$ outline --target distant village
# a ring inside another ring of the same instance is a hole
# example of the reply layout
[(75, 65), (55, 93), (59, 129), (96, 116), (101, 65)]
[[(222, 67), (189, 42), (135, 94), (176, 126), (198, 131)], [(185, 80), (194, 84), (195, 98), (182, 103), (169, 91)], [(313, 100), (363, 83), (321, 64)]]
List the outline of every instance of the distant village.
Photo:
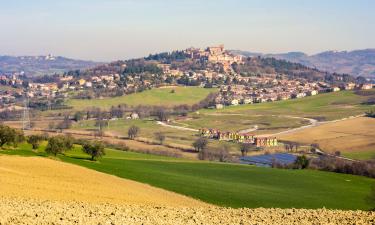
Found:
[(236, 72), (235, 68), (245, 63), (244, 57), (240, 55), (235, 55), (225, 50), (223, 45), (209, 47), (205, 49), (191, 48), (178, 52), (167, 53), (166, 55), (156, 55), (136, 61), (120, 61), (84, 71), (72, 71), (62, 74), (57, 74), (45, 80), (38, 78), (28, 78), (21, 72), (14, 74), (0, 74), (0, 86), (12, 88), (1, 88), (0, 93), (0, 103), (2, 107), (9, 107), (13, 105), (27, 93), (27, 97), (36, 99), (97, 98), (123, 95), (167, 85), (191, 85), (205, 87), (218, 87), (220, 91), (216, 97), (213, 107), (222, 108), (227, 105), (247, 104), (269, 102), (294, 98), (301, 98), (327, 92), (334, 92), (342, 90), (365, 89), (373, 89), (373, 84), (340, 81), (339, 85), (321, 81), (310, 81), (302, 77), (292, 78), (286, 74), (264, 72), (250, 75), (246, 75)]

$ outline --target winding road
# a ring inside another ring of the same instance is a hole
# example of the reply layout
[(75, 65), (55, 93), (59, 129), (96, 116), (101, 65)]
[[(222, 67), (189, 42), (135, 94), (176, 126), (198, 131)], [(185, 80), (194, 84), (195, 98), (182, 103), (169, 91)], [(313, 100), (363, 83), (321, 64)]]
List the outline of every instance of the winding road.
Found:
[[(265, 134), (259, 135), (263, 137), (276, 136), (294, 133), (305, 129), (315, 127), (324, 124), (337, 122), (364, 116), (364, 114), (359, 114), (361, 115), (352, 116), (336, 120), (320, 122), (318, 120), (310, 118), (300, 117), (288, 115), (270, 115), (272, 116), (276, 116), (281, 117), (298, 119), (305, 120), (309, 121), (309, 124), (300, 127), (294, 128), (279, 132), (270, 134)], [(157, 124), (163, 126), (180, 130), (198, 132), (198, 130), (196, 129), (180, 126), (174, 125), (170, 125), (164, 122), (157, 121)], [(239, 133), (246, 133), (256, 131), (258, 128), (257, 124), (253, 126), (255, 127), (239, 131)], [(223, 115), (221, 114), (209, 114), (212, 115)], [(244, 114), (235, 114), (238, 115), (246, 115)], [(253, 115), (256, 116), (263, 116), (261, 115)]]

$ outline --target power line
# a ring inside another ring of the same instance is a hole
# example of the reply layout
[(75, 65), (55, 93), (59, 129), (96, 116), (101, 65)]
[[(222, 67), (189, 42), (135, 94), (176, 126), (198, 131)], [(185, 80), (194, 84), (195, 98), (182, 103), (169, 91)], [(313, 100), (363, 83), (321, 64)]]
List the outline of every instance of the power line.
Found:
[(28, 94), (29, 93), (25, 92), (24, 101), (23, 118), (22, 128), (23, 130), (27, 130), (31, 128), (30, 116), (29, 109), (29, 103)]

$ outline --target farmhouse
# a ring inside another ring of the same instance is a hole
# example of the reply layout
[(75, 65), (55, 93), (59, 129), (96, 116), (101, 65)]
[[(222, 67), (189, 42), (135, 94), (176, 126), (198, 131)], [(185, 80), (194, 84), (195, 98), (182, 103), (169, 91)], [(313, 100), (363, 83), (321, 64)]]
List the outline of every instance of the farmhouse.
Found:
[(248, 133), (228, 132), (223, 132), (221, 131), (216, 129), (212, 129), (202, 128), (203, 129), (199, 129), (199, 133), (201, 136), (213, 139), (216, 139), (220, 141), (231, 141), (239, 143), (246, 143), (255, 144), (259, 147), (266, 147), (277, 146), (277, 139), (275, 138), (262, 138), (256, 137), (252, 134)]
[(270, 147), (277, 146), (278, 142), (277, 143), (277, 138), (275, 137), (256, 137), (254, 141), (255, 145), (258, 147)]

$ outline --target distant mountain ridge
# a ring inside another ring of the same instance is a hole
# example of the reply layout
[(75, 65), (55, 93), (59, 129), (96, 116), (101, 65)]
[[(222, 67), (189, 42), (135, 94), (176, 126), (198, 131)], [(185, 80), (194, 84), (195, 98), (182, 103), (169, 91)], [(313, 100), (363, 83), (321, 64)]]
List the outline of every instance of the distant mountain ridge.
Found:
[(45, 55), (47, 56), (0, 56), (0, 74), (24, 73), (27, 76), (34, 76), (50, 74), (59, 73), (72, 70), (85, 69), (102, 64), (100, 63), (91, 61), (79, 60), (72, 59), (59, 56)]
[(343, 51), (327, 51), (313, 55), (308, 55), (302, 52), (292, 52), (277, 54), (266, 54), (250, 52), (246, 51), (234, 50), (230, 51), (236, 54), (240, 54), (246, 56), (252, 56), (273, 57), (277, 59), (281, 59), (297, 63), (300, 63), (306, 66), (316, 68), (324, 71), (349, 74), (357, 77), (362, 76), (368, 78), (375, 79), (375, 49), (363, 49), (365, 50)]

